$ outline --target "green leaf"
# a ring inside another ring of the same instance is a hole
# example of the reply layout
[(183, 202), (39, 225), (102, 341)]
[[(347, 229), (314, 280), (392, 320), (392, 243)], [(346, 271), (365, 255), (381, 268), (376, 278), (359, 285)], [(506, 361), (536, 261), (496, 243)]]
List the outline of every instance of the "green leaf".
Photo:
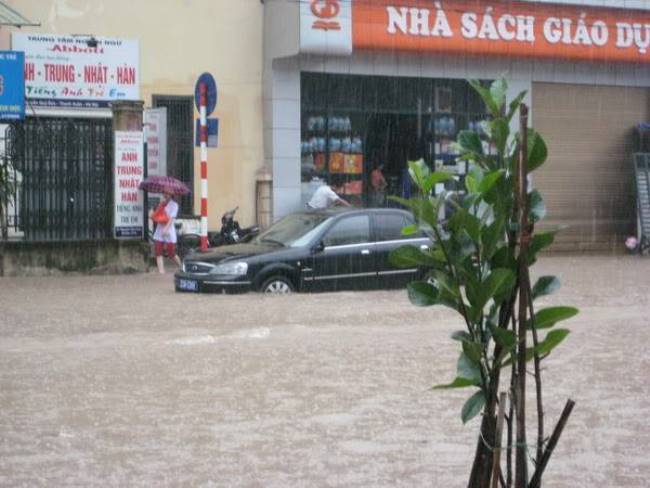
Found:
[(481, 221), (475, 216), (471, 214), (465, 209), (458, 209), (454, 214), (449, 221), (449, 228), (454, 230), (458, 235), (463, 231), (467, 232), (473, 243), (478, 243), (480, 239)]
[(475, 363), (464, 353), (461, 353), (457, 363), (457, 377), (464, 378), (478, 383), (481, 379), (481, 375), (480, 370), (477, 364)]
[(426, 177), (423, 183), (422, 189), (423, 193), (428, 194), (435, 185), (449, 180), (453, 178), (452, 174), (444, 172), (433, 172)]
[(498, 327), (494, 327), (492, 330), (492, 334), (495, 342), (505, 349), (509, 351), (514, 350), (516, 346), (517, 340), (515, 332), (511, 330)]
[(490, 94), (492, 99), (496, 104), (499, 108), (505, 104), (507, 89), (508, 87), (506, 79), (502, 77), (493, 81), (490, 86)]
[(483, 391), (479, 390), (467, 400), (462, 408), (461, 415), (461, 419), (464, 424), (479, 414), (485, 404), (485, 397)]
[(432, 199), (427, 196), (414, 197), (409, 199), (405, 199), (397, 196), (389, 196), (389, 199), (398, 203), (401, 205), (410, 209), (417, 222), (421, 224), (423, 223), (432, 228), (438, 225), (438, 208), (442, 201), (441, 197)]
[(504, 154), (510, 132), (509, 125), (506, 119), (500, 117), (493, 120), (489, 122), (491, 129), (491, 140), (495, 145), (497, 150), (497, 154), (501, 155)]
[(425, 193), (424, 188), (426, 180), (430, 174), (430, 170), (423, 159), (420, 159), (415, 161), (408, 161), (409, 173), (412, 179), (421, 190)]
[(437, 265), (438, 263), (434, 258), (427, 253), (412, 245), (404, 245), (390, 252), (389, 257), (390, 263), (399, 268), (411, 268), (421, 266), (431, 267)]
[(462, 344), (463, 352), (474, 364), (478, 365), (480, 364), (481, 354), (482, 349), (481, 344), (471, 341), (463, 341)]
[(541, 220), (545, 217), (546, 213), (546, 208), (542, 197), (538, 190), (534, 190), (528, 195), (529, 214), (533, 222), (537, 222)]
[(478, 308), (482, 309), (488, 301), (497, 295), (509, 290), (514, 284), (516, 278), (514, 274), (510, 269), (504, 268), (497, 268), (492, 271), (482, 283), (479, 295), (479, 302), (473, 305)]
[(534, 286), (532, 290), (532, 297), (535, 301), (538, 297), (549, 295), (553, 293), (559, 289), (561, 285), (559, 279), (554, 276), (541, 276), (537, 281)]
[(453, 282), (453, 278), (448, 275), (446, 271), (436, 270), (433, 274), (434, 279), (440, 288), (441, 292), (445, 292), (455, 299), (459, 299), (459, 292), (457, 286)]
[(462, 159), (474, 160), (482, 158), (484, 155), (482, 142), (479, 134), (473, 131), (465, 130), (461, 130), (458, 135), (457, 140), (457, 148), (459, 151)]
[(476, 80), (469, 80), (469, 82), (472, 87), (479, 95), (488, 109), (491, 114), (497, 118), (500, 114), (500, 110), (501, 108), (493, 98), (490, 90), (486, 88), (481, 85), (480, 81)]
[(462, 342), (465, 341), (472, 341), (472, 338), (470, 334), (466, 331), (459, 330), (451, 334), (451, 338), (454, 340)]
[(543, 249), (551, 245), (554, 241), (554, 237), (557, 231), (550, 231), (546, 232), (542, 232), (534, 234), (533, 238), (530, 244), (529, 250), (533, 256)]
[(533, 351), (533, 353), (536, 352), (540, 356), (546, 356), (556, 347), (569, 335), (570, 331), (566, 329), (556, 329), (549, 332), (544, 339)]
[(471, 194), (479, 192), (479, 184), (481, 177), (479, 169), (476, 167), (469, 171), (465, 178), (465, 184), (467, 191)]
[[(465, 294), (470, 304), (474, 310), (470, 320), (474, 321), (479, 319), (483, 308), (479, 306), (481, 298), (480, 297), (481, 288), (477, 278), (475, 275), (476, 271), (472, 268), (467, 270), (463, 270), (461, 277), (464, 283), (465, 289)], [(470, 262), (471, 268), (475, 267)]]
[(495, 253), (492, 258), (491, 263), (494, 268), (508, 268), (512, 270), (516, 269), (517, 263), (514, 254), (511, 249), (507, 246), (501, 246)]
[(412, 224), (404, 227), (401, 230), (401, 234), (405, 236), (409, 236), (417, 233), (420, 227), (416, 224)]
[(464, 220), (464, 229), (470, 237), (474, 243), (478, 244), (480, 241), (481, 222), (479, 218), (471, 214), (467, 213)]
[(480, 182), (478, 186), (478, 192), (483, 193), (487, 193), (497, 182), (504, 174), (503, 170), (497, 170), (486, 174)]
[(429, 283), (421, 281), (415, 281), (408, 284), (407, 287), (408, 296), (411, 303), (417, 306), (424, 307), (438, 304), (439, 292), (436, 287)]
[(491, 224), (482, 228), (481, 233), (481, 238), (483, 249), (482, 248), (483, 258), (488, 260), (492, 258), (500, 241), (505, 242), (504, 227), (504, 223), (503, 218), (496, 218)]
[[(570, 331), (565, 329), (555, 329), (547, 334), (543, 341), (539, 343), (537, 347), (530, 347), (526, 349), (526, 362), (527, 362), (533, 359), (536, 353), (542, 359), (546, 356), (556, 347), (569, 335)], [(501, 365), (504, 367), (512, 363), (514, 354)]]
[(529, 172), (531, 172), (543, 165), (547, 158), (548, 154), (548, 150), (545, 142), (541, 136), (535, 131), (529, 128), (528, 145), (528, 157), (527, 168)]
[(456, 377), (452, 383), (441, 385), (437, 385), (432, 388), (433, 390), (440, 389), (464, 388), (477, 385), (477, 383), (471, 380), (464, 378)]
[[(575, 307), (561, 306), (557, 306), (555, 307), (550, 307), (539, 310), (535, 314), (534, 322), (533, 322), (536, 329), (540, 329), (551, 328), (558, 322), (572, 318), (580, 312)], [(533, 327), (529, 320), (527, 326), (529, 329)]]
[(507, 119), (509, 123), (510, 122), (521, 104), (527, 93), (527, 91), (521, 91), (517, 96), (509, 105), (509, 110), (507, 115)]

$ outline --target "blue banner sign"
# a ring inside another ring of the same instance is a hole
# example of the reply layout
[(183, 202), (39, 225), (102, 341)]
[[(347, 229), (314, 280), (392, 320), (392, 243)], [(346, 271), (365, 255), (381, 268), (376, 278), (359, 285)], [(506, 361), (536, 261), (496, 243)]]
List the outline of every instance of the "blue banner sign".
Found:
[(0, 51), (0, 120), (20, 120), (24, 119), (25, 113), (25, 91), (24, 68), (24, 53), (16, 51)]

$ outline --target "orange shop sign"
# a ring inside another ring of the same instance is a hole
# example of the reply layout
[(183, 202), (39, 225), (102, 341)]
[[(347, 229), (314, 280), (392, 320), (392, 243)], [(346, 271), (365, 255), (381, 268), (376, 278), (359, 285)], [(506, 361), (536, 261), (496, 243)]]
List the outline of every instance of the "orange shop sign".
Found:
[(355, 0), (352, 4), (352, 36), (354, 49), (380, 49), (464, 54), (556, 58), (576, 60), (650, 62), (650, 11), (507, 1), (456, 0), (452, 1), (398, 0)]

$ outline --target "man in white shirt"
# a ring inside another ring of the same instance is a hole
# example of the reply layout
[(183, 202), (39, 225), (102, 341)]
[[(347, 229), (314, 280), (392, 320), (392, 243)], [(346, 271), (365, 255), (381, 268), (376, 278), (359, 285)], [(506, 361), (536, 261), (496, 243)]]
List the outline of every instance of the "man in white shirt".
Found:
[(335, 193), (330, 186), (323, 184), (316, 190), (307, 205), (311, 208), (316, 209), (324, 209), (334, 205), (351, 206), (348, 202)]

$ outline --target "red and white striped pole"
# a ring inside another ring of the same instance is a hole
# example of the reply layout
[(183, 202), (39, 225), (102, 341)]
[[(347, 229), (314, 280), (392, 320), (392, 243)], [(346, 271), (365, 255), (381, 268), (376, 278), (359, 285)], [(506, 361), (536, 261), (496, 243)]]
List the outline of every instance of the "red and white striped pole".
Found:
[(208, 193), (207, 170), (207, 136), (208, 138), (206, 109), (207, 87), (206, 83), (201, 82), (199, 87), (200, 95), (200, 102), (199, 106), (200, 118), (200, 144), (201, 166), (201, 210), (200, 233), (200, 251), (205, 252), (208, 248), (208, 218), (207, 205)]

